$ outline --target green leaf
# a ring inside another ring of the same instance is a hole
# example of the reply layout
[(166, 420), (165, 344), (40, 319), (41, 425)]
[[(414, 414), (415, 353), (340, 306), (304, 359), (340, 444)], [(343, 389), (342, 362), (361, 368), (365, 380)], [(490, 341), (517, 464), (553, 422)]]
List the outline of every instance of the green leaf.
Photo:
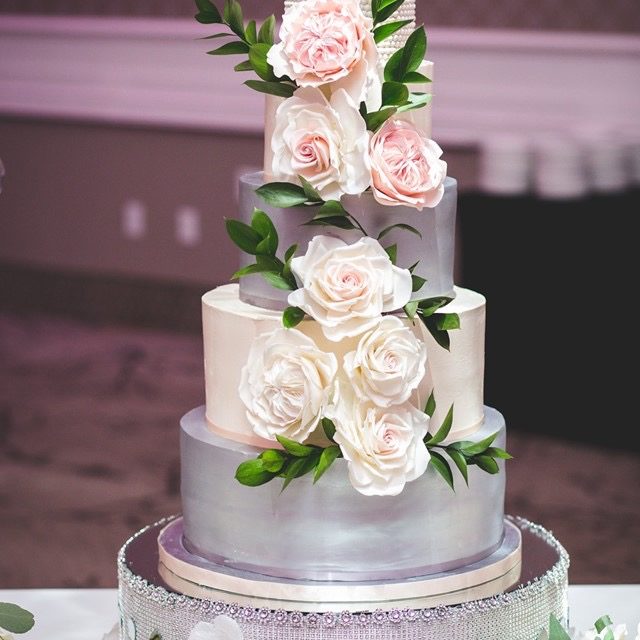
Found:
[(259, 264), (251, 264), (240, 269), (233, 274), (231, 280), (239, 279), (246, 276), (272, 270), (272, 269)]
[(274, 182), (265, 184), (257, 189), (256, 193), (269, 205), (282, 208), (288, 208), (301, 205), (307, 201), (307, 197), (302, 187), (298, 185), (286, 182)]
[(571, 638), (561, 625), (559, 621), (551, 613), (549, 623), (549, 640), (571, 640)]
[(257, 264), (264, 267), (263, 271), (273, 271), (277, 273), (281, 272), (284, 266), (283, 262), (275, 256), (261, 255), (257, 255), (256, 260)]
[(375, 42), (379, 43), (383, 41), (401, 29), (408, 24), (412, 22), (411, 20), (403, 20), (399, 21), (385, 24), (378, 27), (373, 31)]
[(260, 29), (258, 35), (258, 42), (273, 45), (275, 38), (275, 29), (276, 23), (275, 16), (271, 15), (265, 20)]
[(251, 20), (247, 25), (245, 30), (245, 34), (247, 42), (252, 45), (257, 42), (257, 28), (255, 20)]
[(217, 49), (207, 52), (208, 55), (236, 55), (249, 53), (250, 48), (245, 42), (239, 41), (234, 41), (226, 43)]
[(249, 60), (246, 60), (234, 66), (234, 71), (239, 72), (253, 71), (253, 66)]
[(423, 26), (419, 26), (408, 38), (402, 50), (403, 51), (401, 65), (403, 72), (403, 81), (407, 73), (417, 71), (425, 57), (427, 46), (426, 32)]
[(386, 106), (391, 105), (400, 106), (407, 102), (409, 98), (409, 89), (402, 83), (392, 81), (390, 82), (385, 82), (382, 87), (382, 105)]
[(296, 89), (294, 85), (282, 82), (271, 82), (256, 80), (248, 80), (243, 83), (250, 88), (259, 92), (286, 98), (292, 97)]
[(241, 463), (236, 470), (235, 477), (240, 483), (246, 486), (254, 487), (262, 485), (268, 482), (274, 478), (276, 474), (265, 469), (263, 460), (258, 458)]
[(443, 456), (435, 451), (430, 451), (430, 459), (429, 463), (447, 483), (451, 489), (454, 489), (454, 484), (453, 475), (449, 464)]
[(296, 326), (304, 319), (305, 313), (303, 310), (298, 307), (288, 307), (284, 310), (282, 319), (283, 323), (283, 326), (288, 329), (293, 328)]
[(255, 208), (252, 218), (251, 227), (260, 235), (262, 239), (256, 247), (256, 253), (261, 255), (274, 256), (277, 250), (279, 242), (277, 231), (268, 215), (263, 211)]
[(237, 0), (227, 0), (224, 8), (223, 15), (224, 20), (231, 30), (243, 40), (246, 40), (244, 28), (244, 21), (241, 6)]
[(465, 455), (469, 456), (473, 456), (484, 453), (492, 444), (498, 435), (498, 431), (479, 442), (464, 446), (462, 450)]
[(315, 218), (307, 222), (302, 226), (333, 226), (342, 229), (349, 230), (358, 228), (345, 216), (327, 216), (329, 217)]
[(306, 458), (299, 458), (292, 461), (288, 464), (284, 474), (285, 480), (282, 487), (283, 492), (294, 478), (300, 477), (313, 470), (317, 463), (319, 455), (320, 449), (318, 449), (316, 455), (313, 455)]
[(160, 633), (156, 631), (154, 631), (150, 638), (150, 640), (162, 640), (162, 637)]
[(430, 418), (434, 415), (436, 408), (436, 403), (435, 398), (433, 390), (427, 401), (424, 411)]
[(300, 444), (281, 435), (277, 435), (276, 438), (286, 451), (296, 457), (307, 457), (316, 452), (318, 448)]
[(427, 446), (433, 446), (439, 444), (446, 439), (449, 434), (452, 427), (453, 419), (453, 412), (454, 408), (452, 404), (441, 426), (436, 433), (431, 439), (426, 442)]
[(316, 202), (320, 203), (324, 202), (323, 199), (315, 188), (302, 176), (298, 175), (300, 181), (304, 191), (307, 197), (307, 202)]
[(317, 213), (315, 217), (318, 218), (322, 217), (341, 216), (347, 216), (348, 214), (340, 202), (336, 200), (329, 200), (324, 203), (320, 208)]
[[(378, 24), (387, 20), (398, 10), (405, 0), (379, 0), (376, 2), (377, 6), (377, 10), (374, 19), (374, 24)], [(373, 8), (373, 1), (372, 6)]]
[(234, 34), (226, 32), (222, 33), (219, 33), (213, 34), (209, 36), (198, 38), (198, 40), (209, 40), (221, 38), (226, 37), (232, 37), (235, 35)]
[(397, 252), (398, 248), (397, 244), (393, 244), (388, 247), (385, 248), (385, 251), (388, 255), (393, 265), (396, 265), (397, 261)]
[(601, 617), (594, 623), (594, 627), (599, 634), (603, 631), (609, 626), (613, 624), (610, 616), (606, 615)]
[(436, 325), (439, 331), (444, 331), (454, 330), (460, 328), (460, 320), (458, 314), (452, 313), (448, 313), (444, 314), (435, 314)]
[(279, 450), (273, 449), (267, 449), (261, 453), (259, 457), (262, 462), (262, 466), (264, 470), (274, 473), (279, 473), (287, 460), (286, 454)]
[(284, 258), (285, 258), (285, 263), (289, 263), (294, 256), (298, 248), (298, 244), (293, 244), (286, 250)]
[(271, 45), (264, 43), (259, 43), (251, 45), (249, 52), (249, 59), (257, 75), (265, 82), (280, 84), (274, 73), (272, 66), (267, 61), (267, 54), (271, 47)]
[(483, 470), (488, 473), (493, 474), (499, 474), (499, 467), (497, 462), (492, 458), (486, 455), (480, 455), (472, 457), (472, 462), (478, 466)]
[(408, 268), (408, 271), (413, 274), (414, 271), (420, 262), (420, 260), (417, 261), (417, 262), (412, 265)]
[(290, 291), (295, 289), (291, 282), (279, 273), (274, 272), (270, 271), (265, 271), (260, 274), (271, 286), (281, 290), (286, 290)]
[(395, 107), (387, 107), (375, 112), (369, 113), (366, 115), (365, 120), (367, 125), (367, 129), (373, 132), (377, 131), (386, 121), (396, 113), (398, 109)]
[(419, 72), (415, 71), (411, 71), (406, 73), (403, 79), (404, 84), (425, 83), (430, 83), (431, 79)]
[(457, 450), (453, 449), (447, 448), (447, 453), (451, 458), (460, 472), (468, 487), (468, 467), (466, 459), (464, 455)]
[(416, 315), (418, 307), (418, 301), (410, 301), (404, 306), (404, 310), (406, 314), (409, 318), (413, 320)]
[(219, 11), (213, 3), (208, 0), (196, 0), (196, 5), (198, 9), (198, 14), (196, 14), (195, 19), (202, 24), (222, 24), (223, 21)]
[(443, 296), (431, 298), (421, 300), (419, 305), (420, 313), (424, 318), (428, 317), (432, 315), (439, 309), (448, 304), (452, 301), (452, 298), (447, 297)]
[[(426, 279), (416, 275), (412, 275), (412, 292), (418, 292), (424, 285), (427, 281)], [(418, 301), (416, 301), (416, 307), (419, 305)]]
[(314, 485), (326, 471), (340, 455), (342, 450), (337, 446), (331, 446), (322, 450), (319, 460), (315, 468), (314, 481), (313, 479)]
[(495, 447), (489, 447), (485, 453), (493, 458), (497, 458), (507, 460), (513, 459), (513, 456), (505, 450), (501, 448)]
[(249, 254), (256, 255), (257, 244), (263, 239), (253, 228), (238, 220), (234, 219), (226, 219), (225, 224), (227, 232), (230, 238), (240, 249)]
[(335, 425), (331, 419), (324, 417), (326, 418), (322, 418), (321, 423), (325, 434), (328, 440), (334, 441), (334, 437), (336, 432), (336, 428)]
[(403, 58), (403, 49), (401, 48), (396, 51), (389, 59), (386, 64), (384, 70), (384, 80), (388, 82), (394, 81), (397, 82), (404, 82), (404, 77), (406, 72), (401, 69), (401, 66)]
[(423, 323), (439, 346), (448, 351), (450, 350), (450, 338), (448, 332), (439, 330), (437, 327), (433, 317), (425, 317), (419, 313)]
[(424, 93), (410, 93), (409, 98), (409, 103), (398, 107), (398, 112), (404, 112), (424, 107), (430, 103), (432, 99), (432, 94)]
[[(378, 242), (390, 232), (395, 229), (400, 229), (408, 231), (416, 235), (422, 239), (422, 235), (419, 230), (412, 226), (404, 223), (397, 223), (386, 227), (378, 234), (377, 238)], [(414, 265), (414, 269), (417, 264)]]
[(0, 627), (11, 633), (21, 634), (29, 631), (34, 625), (34, 617), (32, 613), (15, 604), (0, 602)]

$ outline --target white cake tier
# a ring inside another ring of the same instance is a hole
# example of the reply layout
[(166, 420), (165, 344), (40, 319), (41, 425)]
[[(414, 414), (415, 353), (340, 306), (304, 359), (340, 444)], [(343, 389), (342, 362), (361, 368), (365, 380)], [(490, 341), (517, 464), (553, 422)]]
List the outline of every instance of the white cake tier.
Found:
[[(273, 176), (272, 169), (274, 153), (272, 147), (273, 134), (276, 124), (276, 113), (284, 98), (271, 95), (265, 95), (265, 103), (264, 166), (265, 181), (269, 182), (276, 180)], [(403, 120), (411, 122), (429, 138), (432, 134), (432, 113), (431, 104), (426, 107), (405, 112), (398, 116)], [(432, 81), (428, 83), (418, 83), (410, 85), (410, 91), (418, 93), (433, 93), (434, 69), (434, 62), (424, 60), (418, 70)]]
[[(234, 478), (235, 471), (241, 463), (257, 456), (262, 450), (217, 436), (207, 429), (204, 413), (201, 407), (187, 414), (181, 422), (181, 495), (184, 524), (184, 545), (189, 552), (231, 569), (290, 579), (345, 582), (406, 579), (450, 571), (478, 562), (496, 552), (503, 539), (505, 477), (503, 461), (498, 474), (490, 475), (473, 466), (469, 468), (469, 487), (457, 473), (454, 493), (432, 467), (396, 496), (363, 496), (350, 485), (346, 460), (338, 459), (315, 485), (310, 475), (294, 480), (282, 493), (282, 479), (277, 479), (259, 487), (245, 487)], [(480, 430), (469, 439), (477, 441), (497, 432), (496, 446), (505, 447), (506, 431), (503, 416), (493, 409), (486, 408), (486, 417)]]
[[(282, 326), (282, 313), (249, 305), (239, 300), (238, 285), (224, 285), (206, 293), (202, 299), (205, 373), (206, 417), (211, 430), (230, 439), (258, 446), (273, 447), (274, 443), (256, 436), (246, 416), (246, 411), (238, 393), (242, 369), (247, 361), (252, 342), (258, 335), (271, 332)], [(461, 328), (450, 332), (451, 344), (449, 352), (438, 345), (420, 321), (404, 320), (427, 346), (427, 373), (412, 400), (415, 406), (423, 407), (433, 390), (437, 407), (432, 421), (438, 428), (450, 407), (454, 404), (454, 421), (449, 440), (460, 440), (474, 433), (479, 427), (483, 418), (484, 345), (485, 327), (485, 298), (481, 295), (469, 290), (455, 287), (456, 298), (443, 310), (460, 315)], [(343, 355), (355, 349), (359, 338), (346, 339), (338, 343), (326, 340), (318, 323), (306, 318), (296, 328), (312, 338), (321, 350), (335, 353), (340, 363)]]
[[(392, 225), (402, 223), (414, 227), (420, 235), (401, 229), (392, 229), (383, 239), (384, 246), (398, 245), (398, 267), (407, 268), (417, 263), (413, 273), (427, 280), (421, 289), (413, 294), (414, 299), (453, 295), (456, 210), (457, 206), (457, 180), (448, 176), (444, 183), (444, 196), (436, 207), (419, 210), (406, 206), (387, 206), (377, 203), (370, 191), (355, 196), (347, 195), (342, 197), (342, 204), (362, 225), (369, 236), (376, 238), (380, 232)], [(246, 224), (250, 224), (255, 208), (263, 210), (269, 215), (277, 230), (279, 241), (278, 257), (282, 257), (286, 249), (294, 244), (298, 245), (297, 255), (304, 255), (311, 240), (318, 235), (328, 235), (340, 238), (350, 244), (362, 239), (362, 233), (356, 230), (331, 227), (305, 226), (317, 212), (317, 208), (304, 206), (288, 208), (281, 208), (268, 205), (257, 195), (256, 190), (265, 183), (264, 175), (260, 172), (241, 176), (239, 188), (239, 207), (240, 217)], [(273, 287), (258, 274), (253, 274), (240, 279), (240, 298), (244, 301), (264, 308), (284, 310), (288, 306), (287, 301), (288, 292)], [(240, 253), (240, 265), (245, 266), (255, 262), (255, 256)]]

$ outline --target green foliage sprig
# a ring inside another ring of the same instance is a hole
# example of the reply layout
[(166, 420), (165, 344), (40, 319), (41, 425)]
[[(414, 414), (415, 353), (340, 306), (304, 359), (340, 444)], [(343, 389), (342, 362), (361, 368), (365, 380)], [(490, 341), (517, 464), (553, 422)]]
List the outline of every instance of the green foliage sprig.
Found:
[[(478, 442), (468, 441), (459, 441), (445, 445), (441, 444), (448, 437), (452, 427), (454, 408), (452, 404), (440, 427), (434, 435), (428, 432), (424, 439), (424, 443), (430, 453), (430, 464), (454, 491), (455, 490), (453, 473), (449, 461), (444, 457), (443, 452), (454, 462), (468, 487), (468, 467), (474, 465), (490, 474), (499, 474), (499, 467), (496, 459), (509, 459), (513, 457), (503, 449), (492, 446), (498, 434), (497, 432)], [(435, 412), (436, 404), (433, 392), (427, 401), (424, 412), (432, 418)]]
[[(572, 640), (571, 636), (567, 633), (558, 619), (552, 614), (550, 614), (549, 625), (549, 632), (543, 629), (539, 635), (537, 640)], [(613, 623), (608, 615), (604, 615), (594, 622), (594, 627), (596, 631), (603, 640), (615, 640), (614, 634), (611, 628)]]
[(225, 224), (227, 232), (230, 238), (243, 252), (256, 256), (256, 262), (240, 269), (233, 275), (232, 279), (237, 279), (252, 274), (259, 274), (274, 287), (284, 290), (294, 290), (298, 288), (290, 266), (291, 261), (297, 249), (297, 245), (293, 245), (286, 250), (283, 261), (276, 256), (279, 240), (276, 228), (268, 215), (263, 211), (255, 208), (250, 226), (237, 219), (226, 219)]
[[(438, 311), (451, 302), (453, 298), (443, 296), (418, 300), (411, 300), (403, 309), (410, 319), (419, 318), (439, 345), (448, 351), (450, 350), (450, 340), (449, 331), (460, 328), (460, 319), (457, 313), (443, 313)], [(417, 263), (409, 269), (412, 273), (413, 287), (414, 292), (419, 291), (427, 280), (413, 273)]]
[(282, 436), (276, 436), (277, 440), (284, 449), (267, 449), (254, 459), (246, 461), (240, 464), (236, 471), (235, 477), (242, 485), (254, 487), (262, 485), (278, 477), (283, 479), (282, 492), (296, 478), (301, 477), (312, 472), (314, 484), (320, 479), (337, 458), (342, 457), (342, 453), (339, 447), (334, 443), (335, 427), (334, 423), (328, 418), (322, 418), (321, 423), (326, 436), (333, 444), (327, 447), (321, 447), (313, 445), (303, 445)]
[(245, 28), (243, 11), (238, 0), (226, 0), (224, 9), (221, 13), (211, 0), (195, 0), (198, 11), (194, 19), (203, 24), (222, 24), (229, 28), (229, 32), (214, 34), (203, 39), (214, 39), (226, 37), (236, 38), (207, 53), (211, 55), (246, 55), (247, 59), (234, 66), (236, 72), (254, 71), (260, 80), (248, 80), (243, 84), (257, 91), (287, 98), (292, 96), (298, 86), (288, 77), (278, 78), (274, 73), (273, 67), (267, 62), (267, 55), (275, 40), (275, 16), (271, 15), (258, 28), (255, 20), (249, 21)]
[(34, 625), (34, 617), (32, 613), (15, 604), (11, 603), (0, 602), (0, 630), (3, 629), (11, 633), (21, 634), (26, 633), (32, 629)]

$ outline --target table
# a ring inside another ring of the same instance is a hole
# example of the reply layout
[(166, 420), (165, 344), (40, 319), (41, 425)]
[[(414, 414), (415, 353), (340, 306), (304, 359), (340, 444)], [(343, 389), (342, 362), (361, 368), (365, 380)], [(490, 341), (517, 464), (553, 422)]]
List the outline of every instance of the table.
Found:
[[(31, 589), (27, 590), (0, 590), (0, 601), (13, 602), (33, 612), (36, 618), (36, 625), (28, 634), (16, 636), (17, 640), (99, 640), (117, 622), (117, 589)], [(630, 640), (635, 640), (636, 628), (640, 621), (640, 584), (632, 585), (573, 585), (569, 587), (570, 612), (572, 626), (582, 630), (587, 630), (600, 615), (608, 614), (616, 624), (625, 623), (630, 631)]]

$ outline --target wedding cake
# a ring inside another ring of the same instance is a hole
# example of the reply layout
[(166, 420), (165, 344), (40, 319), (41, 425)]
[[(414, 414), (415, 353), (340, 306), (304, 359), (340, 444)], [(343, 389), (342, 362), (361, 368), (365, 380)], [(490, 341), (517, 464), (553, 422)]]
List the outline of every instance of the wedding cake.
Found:
[(206, 402), (181, 419), (181, 515), (148, 527), (126, 543), (119, 556), (121, 638), (169, 640), (495, 638), (537, 638), (552, 616), (566, 621), (567, 555), (542, 527), (504, 514), (506, 429), (501, 413), (483, 404), (485, 298), (453, 284), (457, 186), (431, 133), (432, 62), (427, 61), (425, 28), (415, 25), (415, 0), (287, 0), (277, 39), (275, 18), (245, 23), (238, 0), (227, 0), (222, 12), (209, 0), (196, 0), (199, 22), (223, 27), (211, 39), (226, 38), (211, 54), (243, 56), (234, 69), (257, 75), (244, 84), (266, 95), (264, 171), (240, 179), (238, 217), (224, 221), (229, 239), (238, 247), (240, 263), (231, 283), (211, 290), (202, 297)]

